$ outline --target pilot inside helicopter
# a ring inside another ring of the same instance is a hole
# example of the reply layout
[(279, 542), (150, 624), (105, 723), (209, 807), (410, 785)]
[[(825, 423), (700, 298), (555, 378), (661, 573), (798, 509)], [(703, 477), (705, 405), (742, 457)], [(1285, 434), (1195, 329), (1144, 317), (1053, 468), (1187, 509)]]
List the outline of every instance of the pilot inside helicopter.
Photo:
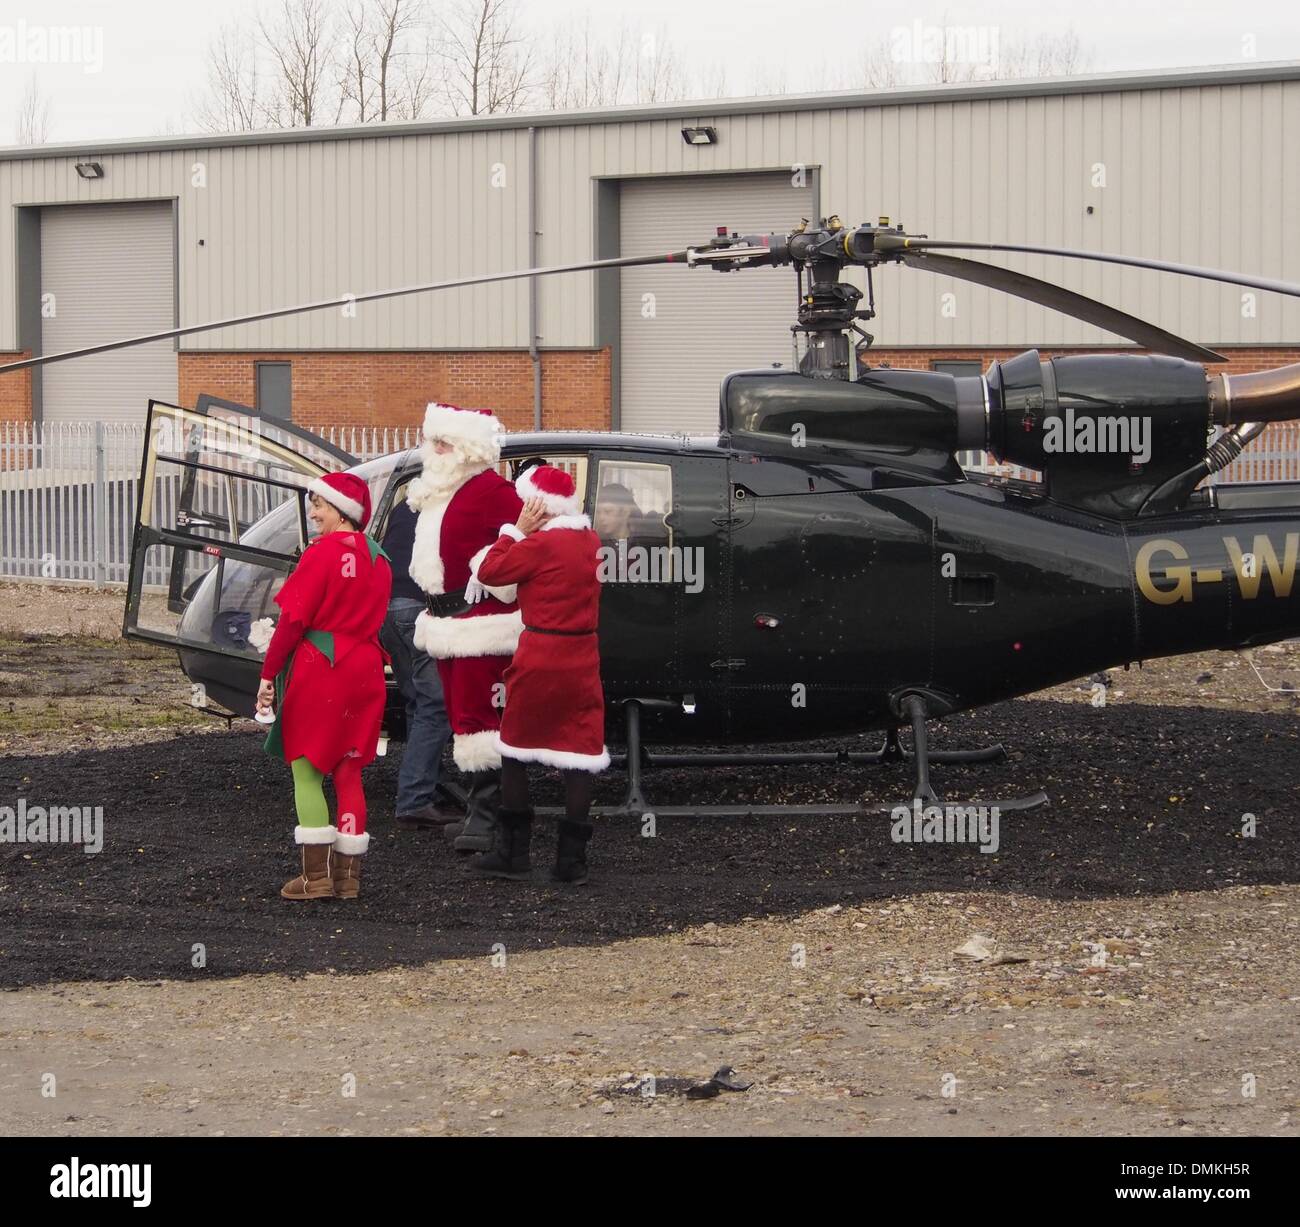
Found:
[(630, 545), (639, 542), (648, 543), (665, 538), (662, 518), (643, 512), (628, 486), (616, 481), (609, 481), (599, 487), (595, 504), (592, 526), (603, 544), (612, 544), (625, 539)]

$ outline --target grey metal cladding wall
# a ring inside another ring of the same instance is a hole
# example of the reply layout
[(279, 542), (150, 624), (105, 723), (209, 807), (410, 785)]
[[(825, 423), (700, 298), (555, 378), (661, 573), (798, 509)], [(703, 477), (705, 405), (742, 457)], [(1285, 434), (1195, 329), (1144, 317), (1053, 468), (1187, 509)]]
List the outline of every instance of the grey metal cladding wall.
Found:
[[(42, 292), (51, 296), (41, 330), (44, 351), (57, 352), (114, 339), (122, 331), (139, 336), (174, 326), (174, 227), (171, 201), (47, 208), (41, 211)], [(139, 421), (149, 397), (174, 401), (177, 394), (177, 361), (172, 341), (160, 341), (149, 345), (92, 356), (48, 367), (43, 378), (43, 421)]]
[[(821, 205), (854, 224), (883, 213), (933, 235), (1058, 244), (1143, 254), (1299, 280), (1300, 82), (1287, 80), (1009, 97), (958, 96), (951, 100), (693, 117), (720, 130), (716, 147), (685, 147), (677, 117), (538, 127), (540, 261), (545, 264), (579, 261), (593, 254), (593, 177), (781, 169), (801, 161), (821, 167)], [(184, 323), (298, 301), (467, 273), (524, 267), (527, 250), (527, 129), (511, 128), (103, 155), (108, 178), (92, 185), (75, 177), (70, 157), (0, 161), (0, 287), (14, 285), (13, 204), (176, 196), (181, 199), (181, 315)], [(359, 309), (355, 321), (338, 311), (190, 338), (185, 348), (520, 347), (528, 345), (526, 286), (507, 284)], [(1157, 274), (1034, 257), (1004, 257), (1006, 264), (1098, 297), (1201, 341), (1218, 344), (1294, 343), (1300, 334), (1300, 303), (1261, 293), (1255, 317), (1243, 316), (1239, 290)], [(912, 272), (885, 269), (878, 278), (878, 344), (1113, 344), (1108, 334), (987, 291)], [(592, 343), (593, 277), (572, 273), (542, 283), (540, 332), (544, 347), (584, 346)], [(15, 344), (14, 294), (0, 292), (0, 348)], [(207, 164), (207, 188), (190, 186), (195, 162)], [(955, 317), (941, 314), (943, 293), (955, 292)], [(1105, 166), (1105, 187), (1091, 186), (1093, 164)], [(493, 166), (501, 166), (505, 183), (492, 187)], [(683, 233), (682, 244), (709, 237)]]
[[(475, 132), (442, 137), (413, 137), (219, 149), (195, 160), (206, 161), (209, 188), (189, 190), (182, 232), (183, 319), (226, 318), (262, 308), (527, 266), (526, 137), (518, 132)], [(259, 325), (213, 332), (187, 342), (187, 348), (421, 348), (516, 347), (527, 343), (526, 296), (506, 283), (354, 307), (354, 315), (339, 307)]]

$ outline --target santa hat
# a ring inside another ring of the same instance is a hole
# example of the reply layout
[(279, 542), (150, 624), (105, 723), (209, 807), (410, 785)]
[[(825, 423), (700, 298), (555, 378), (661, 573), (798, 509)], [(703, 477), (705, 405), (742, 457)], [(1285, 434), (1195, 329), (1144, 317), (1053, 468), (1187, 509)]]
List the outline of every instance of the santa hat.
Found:
[(522, 500), (541, 499), (550, 515), (576, 515), (581, 513), (581, 502), (577, 496), (574, 478), (566, 471), (549, 465), (543, 464), (525, 470), (515, 481), (516, 490)]
[(426, 409), (422, 430), (426, 442), (441, 439), (449, 443), (467, 460), (494, 464), (499, 459), (502, 424), (490, 410), (468, 409), (446, 404), (430, 403)]
[(371, 503), (369, 487), (365, 481), (350, 472), (328, 473), (311, 481), (307, 488), (310, 493), (318, 495), (354, 523), (358, 529), (364, 530), (371, 516)]

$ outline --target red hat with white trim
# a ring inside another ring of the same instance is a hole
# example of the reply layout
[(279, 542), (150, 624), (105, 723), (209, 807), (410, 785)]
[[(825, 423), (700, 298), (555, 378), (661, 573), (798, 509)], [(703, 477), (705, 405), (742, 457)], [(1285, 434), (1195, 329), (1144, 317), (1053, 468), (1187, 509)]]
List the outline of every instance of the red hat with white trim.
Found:
[(499, 419), (488, 409), (469, 409), (447, 404), (431, 403), (427, 406), (422, 428), (423, 438), (429, 442), (440, 439), (449, 443), (468, 460), (495, 464), (500, 454), (500, 436), (504, 429)]
[(311, 481), (307, 488), (309, 492), (319, 496), (334, 507), (356, 525), (358, 529), (364, 530), (371, 516), (371, 501), (369, 488), (366, 482), (352, 473), (341, 472), (326, 474)]
[(520, 498), (526, 501), (535, 498), (541, 499), (550, 515), (576, 515), (581, 513), (581, 502), (577, 497), (574, 479), (569, 473), (556, 467), (543, 464), (528, 469), (516, 479), (515, 486)]

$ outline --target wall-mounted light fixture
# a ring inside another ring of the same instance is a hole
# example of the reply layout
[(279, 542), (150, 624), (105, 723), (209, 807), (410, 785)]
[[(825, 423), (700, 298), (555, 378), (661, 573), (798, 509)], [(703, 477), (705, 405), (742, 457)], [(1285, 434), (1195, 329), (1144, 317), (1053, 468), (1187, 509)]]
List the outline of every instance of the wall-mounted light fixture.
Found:
[(703, 127), (685, 127), (681, 130), (684, 141), (689, 145), (711, 145), (716, 143), (717, 139), (716, 128), (709, 126)]
[(104, 171), (101, 163), (92, 161), (88, 162), (79, 162), (75, 164), (75, 168), (78, 175), (84, 179), (100, 179), (104, 177)]

